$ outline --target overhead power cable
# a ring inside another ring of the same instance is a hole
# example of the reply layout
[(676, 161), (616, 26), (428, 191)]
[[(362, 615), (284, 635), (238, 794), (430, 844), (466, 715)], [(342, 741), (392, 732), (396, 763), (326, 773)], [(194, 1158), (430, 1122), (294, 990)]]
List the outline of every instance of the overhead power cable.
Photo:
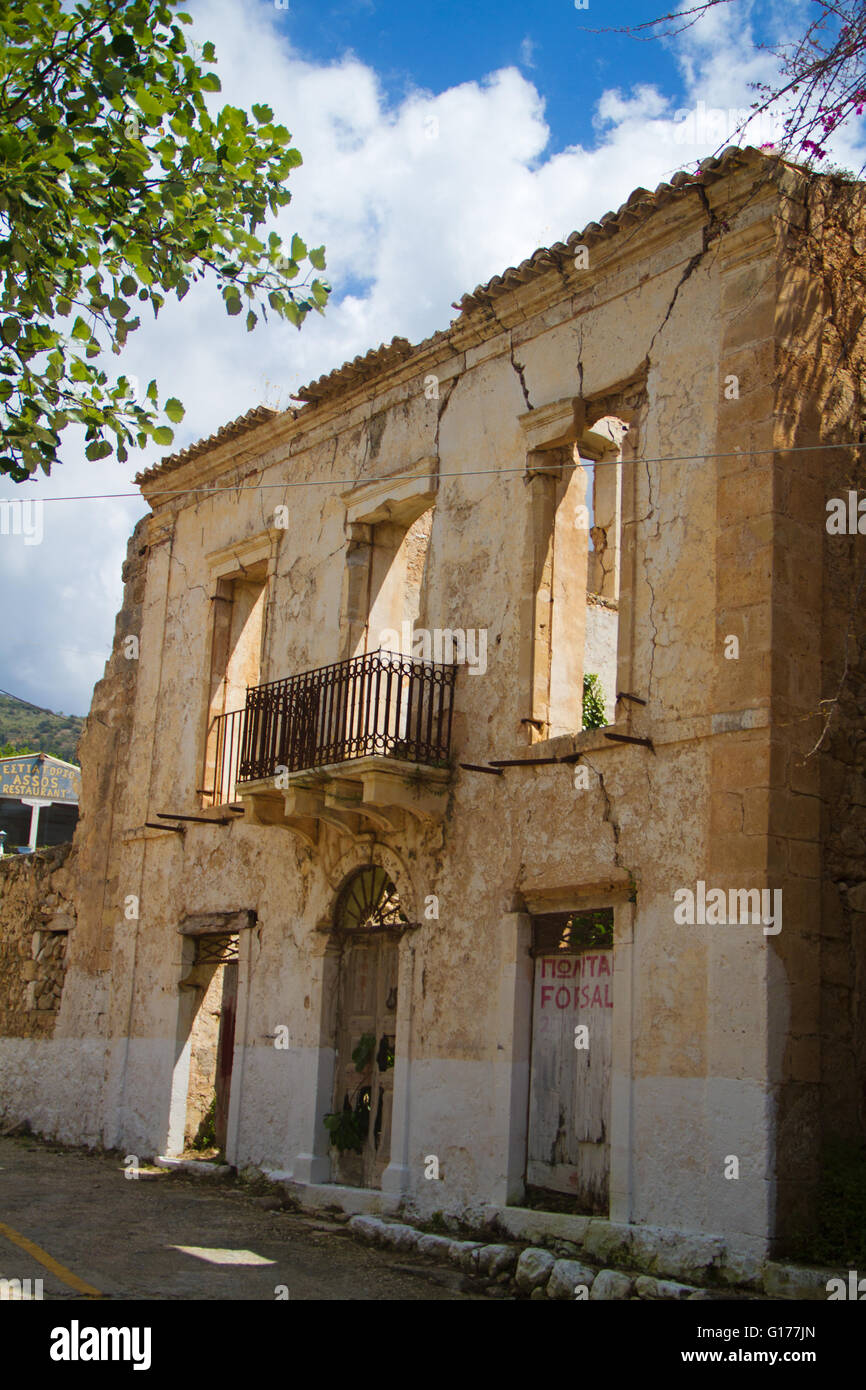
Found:
[[(709, 461), (728, 458), (746, 458), (775, 454), (815, 453), (834, 450), (866, 450), (866, 440), (851, 443), (769, 447), (764, 449), (742, 450), (738, 449), (706, 454), (680, 455), (603, 460), (582, 459), (583, 463), (596, 467), (621, 466), (625, 464), (668, 464)], [(419, 478), (425, 475), (412, 472), (360, 478), (291, 480), (272, 483), (224, 483), (210, 486), (154, 489), (152, 495), (156, 497), (227, 492), (277, 490), (305, 487), (354, 487), (371, 482), (393, 482)], [(25, 499), (49, 502), (73, 502), (105, 500), (140, 499), (143, 495), (140, 490), (128, 492), (74, 495)], [(439, 478), (452, 477), (456, 478), (526, 472), (526, 464), (518, 466), (459, 470), (430, 474)], [(546, 471), (572, 467), (572, 463), (546, 464), (538, 466)], [(16, 498), (0, 498), (0, 505), (7, 505)]]

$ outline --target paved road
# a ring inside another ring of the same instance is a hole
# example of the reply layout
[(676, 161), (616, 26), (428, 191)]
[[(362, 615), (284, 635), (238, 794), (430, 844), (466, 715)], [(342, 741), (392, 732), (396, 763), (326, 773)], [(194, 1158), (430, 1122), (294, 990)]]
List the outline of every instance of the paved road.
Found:
[(271, 1200), (248, 1185), (189, 1178), (158, 1170), (144, 1171), (138, 1179), (126, 1178), (120, 1155), (88, 1155), (20, 1137), (0, 1139), (0, 1279), (42, 1279), (44, 1300), (87, 1298), (182, 1300), (275, 1300), (278, 1287), (291, 1300), (467, 1300), (479, 1297), (463, 1290), (463, 1275), (458, 1271), (358, 1245), (339, 1221), (261, 1206)]

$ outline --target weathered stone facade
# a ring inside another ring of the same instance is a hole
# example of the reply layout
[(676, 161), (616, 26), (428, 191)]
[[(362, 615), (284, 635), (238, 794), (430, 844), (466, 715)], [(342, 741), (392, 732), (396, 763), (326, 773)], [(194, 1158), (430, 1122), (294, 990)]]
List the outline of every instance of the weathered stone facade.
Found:
[[(539, 1111), (541, 930), (558, 914), (612, 914), (612, 1007), (600, 1126), (579, 1139), (603, 1163), (608, 1218), (622, 1228), (701, 1232), (747, 1257), (766, 1254), (809, 1219), (822, 1135), (863, 1132), (863, 977), (866, 892), (859, 537), (828, 534), (826, 499), (861, 484), (862, 453), (817, 447), (862, 439), (862, 312), (844, 292), (863, 244), (862, 191), (749, 152), (733, 152), (648, 193), (467, 297), (450, 328), (415, 347), (399, 340), (309, 386), (300, 411), (256, 412), (141, 476), (151, 511), (131, 541), (115, 647), (83, 737), (75, 928), (54, 1038), (32, 1043), (27, 1100), (9, 1079), (19, 1061), (4, 1040), (0, 1104), (48, 1132), (146, 1155), (181, 1152), (188, 1133), (195, 933), (231, 936), (238, 972), (226, 1145), (228, 1161), (284, 1175), (310, 1198), (362, 1209), (486, 1216), (524, 1203), (530, 1099)], [(383, 759), (326, 760), (225, 784), (215, 731), (251, 687), (344, 662), (422, 631), (485, 634), (485, 664), (457, 668), (449, 758), (407, 759), (408, 728)], [(380, 1096), (382, 1148), (366, 1167), (331, 1151), (323, 1115), (338, 1112), (348, 1049), (368, 1035), (380, 1046), (351, 1076)], [(402, 907), (393, 950), (361, 957), (339, 914), (355, 872), (380, 868)], [(782, 893), (783, 918), (687, 925), (674, 914), (678, 892)], [(581, 731), (581, 676), (601, 669), (610, 726)], [(563, 1122), (547, 1164), (569, 1180)], [(76, 1054), (77, 1094), (64, 1089), (59, 1054)]]

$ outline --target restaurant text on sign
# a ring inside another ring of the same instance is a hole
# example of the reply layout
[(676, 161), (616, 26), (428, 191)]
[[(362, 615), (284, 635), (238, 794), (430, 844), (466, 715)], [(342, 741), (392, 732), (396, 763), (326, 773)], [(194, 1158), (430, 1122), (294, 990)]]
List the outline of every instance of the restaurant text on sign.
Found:
[(0, 764), (0, 795), (13, 798), (32, 797), (41, 798), (53, 802), (68, 802), (77, 803), (80, 793), (80, 770), (76, 767), (42, 759), (38, 756), (3, 760)]

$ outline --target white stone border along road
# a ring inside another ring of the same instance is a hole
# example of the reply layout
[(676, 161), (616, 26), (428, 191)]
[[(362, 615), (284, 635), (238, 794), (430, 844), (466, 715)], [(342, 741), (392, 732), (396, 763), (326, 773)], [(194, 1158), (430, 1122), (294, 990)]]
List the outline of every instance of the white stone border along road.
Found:
[(573, 1300), (578, 1297), (592, 1300), (711, 1300), (715, 1292), (726, 1292), (728, 1297), (819, 1300), (827, 1298), (827, 1281), (835, 1272), (765, 1261), (746, 1287), (700, 1287), (646, 1274), (596, 1267), (572, 1258), (559, 1258), (547, 1248), (514, 1244), (493, 1244), (425, 1233), (407, 1224), (368, 1215), (353, 1215), (348, 1222), (348, 1230), (361, 1242), (454, 1263), (494, 1297), (519, 1296), (536, 1299)]

